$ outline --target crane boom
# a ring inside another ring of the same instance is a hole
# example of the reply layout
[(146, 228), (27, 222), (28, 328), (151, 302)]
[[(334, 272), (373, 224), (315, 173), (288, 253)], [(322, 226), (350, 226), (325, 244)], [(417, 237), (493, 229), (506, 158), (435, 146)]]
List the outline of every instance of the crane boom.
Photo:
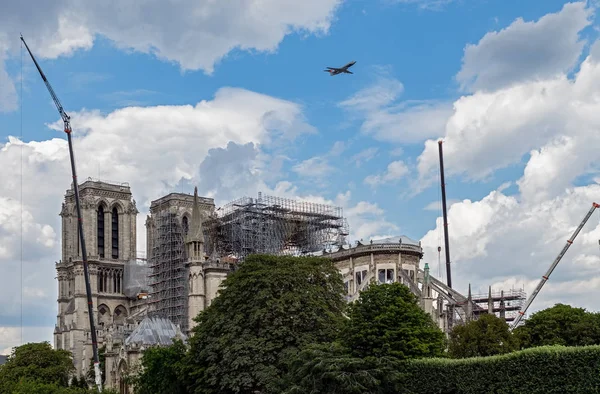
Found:
[(38, 63), (26, 43), (22, 35), (20, 38), (25, 46), (42, 78), (55, 104), (64, 124), (64, 131), (67, 135), (71, 166), (76, 207), (78, 219), (78, 232), (81, 248), (84, 272), (84, 276), (88, 305), (88, 312), (92, 342), (93, 355), (95, 375), (95, 382), (100, 392), (102, 392), (102, 383), (98, 351), (97, 336), (94, 322), (93, 305), (89, 275), (88, 263), (86, 246), (83, 229), (83, 225), (80, 202), (76, 170), (72, 141), (70, 119)]
[(594, 202), (591, 208), (574, 232), (571, 237), (567, 240), (566, 244), (553, 262), (538, 284), (533, 292), (529, 297), (515, 319), (511, 328), (511, 330), (517, 327), (520, 321), (531, 304), (546, 282), (555, 268), (572, 244), (574, 240), (585, 225), (595, 210), (595, 209), (600, 208), (600, 204)]

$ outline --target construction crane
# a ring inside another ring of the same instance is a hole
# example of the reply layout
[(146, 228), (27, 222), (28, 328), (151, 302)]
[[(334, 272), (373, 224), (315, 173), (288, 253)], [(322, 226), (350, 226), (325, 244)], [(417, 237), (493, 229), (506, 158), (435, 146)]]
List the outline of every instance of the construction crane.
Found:
[(95, 375), (95, 382), (98, 388), (99, 392), (102, 392), (102, 383), (98, 351), (97, 336), (94, 322), (93, 305), (89, 275), (86, 245), (84, 237), (83, 226), (80, 202), (76, 170), (71, 134), (72, 130), (70, 123), (70, 118), (65, 111), (58, 98), (38, 63), (26, 43), (21, 34), (20, 38), (29, 53), (51, 96), (64, 123), (64, 131), (67, 135), (71, 166), (76, 207), (78, 219), (78, 231), (81, 247), (88, 307), (88, 312), (92, 342), (93, 355)]
[(545, 273), (535, 289), (519, 312), (512, 325), (511, 330), (515, 329), (519, 324), (525, 313), (550, 276), (555, 268), (572, 244), (574, 240), (585, 225), (595, 210), (595, 209), (600, 208), (600, 204), (594, 202), (591, 209), (588, 212), (582, 221), (572, 235), (570, 239), (567, 240), (566, 244), (562, 250), (551, 265), (547, 272)]

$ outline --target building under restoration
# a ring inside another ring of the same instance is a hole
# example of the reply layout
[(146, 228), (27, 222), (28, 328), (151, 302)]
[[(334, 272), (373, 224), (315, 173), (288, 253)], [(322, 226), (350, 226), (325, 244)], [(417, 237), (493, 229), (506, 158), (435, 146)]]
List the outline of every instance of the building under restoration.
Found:
[[(136, 224), (138, 211), (128, 184), (106, 182), (89, 179), (79, 186), (81, 196), (84, 233), (88, 242), (90, 279), (99, 344), (105, 347), (106, 367), (106, 386), (126, 390), (122, 375), (137, 362), (143, 348), (154, 343), (128, 340), (136, 332), (143, 331), (154, 337), (167, 330), (184, 338), (195, 323), (192, 319), (217, 296), (220, 284), (239, 262), (251, 253), (323, 255), (332, 259), (343, 275), (349, 301), (355, 300), (360, 292), (372, 283), (403, 282), (421, 301), (422, 307), (447, 331), (448, 321), (465, 322), (485, 312), (497, 313), (509, 320), (513, 310), (518, 310), (525, 296), (522, 292), (504, 292), (472, 297), (470, 293), (465, 297), (429, 274), (428, 266), (420, 267), (423, 254), (420, 243), (405, 237), (397, 237), (351, 246), (344, 242), (349, 229), (339, 207), (260, 195), (256, 199), (245, 197), (216, 210), (213, 199), (180, 193), (172, 193), (152, 202), (146, 223), (147, 233), (146, 259), (137, 257)], [(72, 188), (66, 192), (62, 209), (62, 259), (56, 265), (58, 284), (58, 314), (54, 337), (55, 348), (71, 351), (77, 374), (86, 374), (90, 366), (92, 341), (86, 317), (87, 309), (81, 251), (77, 230), (77, 217)]]
[(321, 250), (330, 246), (343, 244), (348, 233), (348, 226), (341, 207), (258, 194), (258, 198), (244, 197), (234, 201), (217, 210), (215, 216), (205, 224), (208, 231), (208, 240), (216, 254), (222, 256), (231, 256), (241, 261), (248, 255), (252, 253), (281, 254), (300, 255)]

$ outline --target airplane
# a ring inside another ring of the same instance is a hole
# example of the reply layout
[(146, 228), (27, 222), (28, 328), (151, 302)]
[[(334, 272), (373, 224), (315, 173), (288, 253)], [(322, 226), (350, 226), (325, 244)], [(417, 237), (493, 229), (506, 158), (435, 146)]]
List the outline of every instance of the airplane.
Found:
[(328, 68), (323, 71), (329, 72), (331, 76), (337, 75), (338, 74), (343, 73), (354, 74), (351, 72), (347, 70), (356, 63), (356, 61), (352, 61), (340, 68), (326, 67)]

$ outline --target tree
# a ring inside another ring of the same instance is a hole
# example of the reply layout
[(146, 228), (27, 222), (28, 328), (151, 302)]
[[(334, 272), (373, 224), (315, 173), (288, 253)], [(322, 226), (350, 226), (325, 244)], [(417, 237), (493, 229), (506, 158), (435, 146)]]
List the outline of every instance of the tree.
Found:
[(330, 342), (338, 335), (346, 303), (343, 297), (343, 280), (331, 260), (321, 258), (260, 255), (247, 256), (243, 264), (224, 281), (219, 295), (206, 310), (200, 313), (190, 341), (191, 348), (185, 363), (185, 369), (191, 393), (230, 393), (281, 392), (278, 382), (287, 370), (289, 360), (306, 344)]
[(507, 353), (511, 352), (516, 349), (516, 340), (510, 331), (507, 323), (493, 314), (483, 314), (476, 320), (463, 325), (455, 326), (450, 334), (449, 347), (449, 355), (454, 358), (481, 357)]
[(306, 394), (310, 393), (347, 394), (373, 394), (396, 393), (402, 392), (401, 386), (404, 376), (399, 360), (391, 357), (374, 358), (370, 357), (362, 359), (349, 356), (347, 349), (335, 343), (330, 344), (309, 346), (295, 357), (291, 363), (290, 373), (286, 377), (286, 382), (289, 387), (285, 394)]
[(518, 339), (520, 348), (524, 348), (548, 345), (581, 346), (596, 344), (600, 344), (600, 314), (587, 312), (584, 308), (575, 308), (571, 306), (563, 304), (556, 304), (555, 306), (539, 311), (533, 314), (527, 319), (523, 325), (514, 330), (514, 333)]
[(183, 394), (187, 393), (183, 380), (181, 378), (181, 373), (183, 369), (182, 363), (186, 354), (186, 348), (184, 343), (180, 340), (175, 340), (172, 346), (164, 347), (152, 347), (145, 350), (140, 363), (141, 369), (140, 373), (133, 378), (134, 385), (136, 394)]
[(429, 315), (419, 307), (417, 297), (412, 294), (406, 285), (399, 283), (391, 284), (373, 284), (360, 294), (359, 299), (350, 305), (347, 323), (341, 341), (349, 350), (352, 356), (364, 358), (369, 356), (376, 357), (391, 356), (399, 359), (442, 356), (445, 346), (445, 340), (444, 335)]
[(29, 343), (14, 348), (6, 363), (0, 369), (0, 392), (5, 393), (18, 392), (16, 385), (20, 382), (30, 382), (27, 384), (50, 385), (58, 387), (68, 387), (70, 374), (74, 371), (74, 365), (69, 352), (65, 350), (54, 350), (48, 342), (40, 343)]

